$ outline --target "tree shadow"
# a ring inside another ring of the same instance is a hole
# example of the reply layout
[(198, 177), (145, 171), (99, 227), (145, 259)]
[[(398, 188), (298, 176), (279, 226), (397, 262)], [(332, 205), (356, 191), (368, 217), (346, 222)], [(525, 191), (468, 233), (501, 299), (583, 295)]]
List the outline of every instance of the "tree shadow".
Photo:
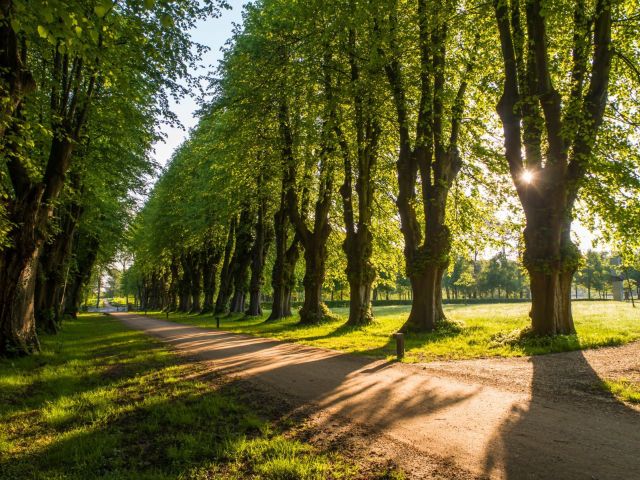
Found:
[(213, 391), (186, 392), (175, 395), (158, 395), (137, 403), (134, 408), (128, 408), (114, 419), (104, 422), (87, 421), (80, 416), (54, 428), (50, 437), (54, 441), (44, 442), (25, 453), (19, 452), (0, 461), (0, 478), (31, 478), (178, 478), (200, 468), (215, 469), (226, 462), (232, 461), (238, 449), (248, 440), (264, 436), (261, 429), (264, 421), (243, 406), (235, 403), (235, 386), (231, 382)]
[(601, 388), (602, 380), (580, 351), (531, 357), (529, 361), (531, 369), (530, 401), (513, 405), (508, 417), (495, 432), (486, 449), (484, 470), (487, 475), (510, 480), (533, 479), (627, 479), (640, 477), (640, 413)]

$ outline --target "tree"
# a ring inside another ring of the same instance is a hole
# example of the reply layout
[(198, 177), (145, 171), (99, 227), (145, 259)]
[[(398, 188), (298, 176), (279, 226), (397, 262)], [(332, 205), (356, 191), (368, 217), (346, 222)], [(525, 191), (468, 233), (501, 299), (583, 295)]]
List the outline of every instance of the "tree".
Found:
[[(523, 5), (519, 0), (494, 0), (494, 6), (504, 66), (504, 90), (497, 109), (503, 125), (505, 156), (526, 218), (524, 264), (530, 276), (532, 298), (531, 319), (533, 333), (547, 335), (575, 333), (570, 300), (572, 279), (578, 265), (579, 253), (571, 239), (571, 227), (574, 205), (585, 177), (590, 171), (593, 149), (606, 107), (613, 51), (611, 46), (612, 12), (613, 3), (608, 0), (595, 0), (593, 6), (582, 0), (576, 2), (571, 14), (554, 5), (535, 0), (524, 2), (524, 19), (521, 12)], [(572, 29), (572, 42), (563, 42), (558, 35), (550, 37), (550, 20), (558, 21), (559, 15)], [(550, 42), (554, 42), (563, 62), (551, 64), (548, 51)], [(569, 84), (560, 91), (553, 85), (569, 78)]]

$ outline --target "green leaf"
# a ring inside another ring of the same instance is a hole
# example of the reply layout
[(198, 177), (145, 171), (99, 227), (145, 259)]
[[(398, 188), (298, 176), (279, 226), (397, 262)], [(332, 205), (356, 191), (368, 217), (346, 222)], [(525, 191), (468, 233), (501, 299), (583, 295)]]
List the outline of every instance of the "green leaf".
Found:
[(144, 0), (144, 5), (146, 9), (150, 9), (149, 10), (153, 8), (155, 4), (155, 0)]
[(40, 25), (39, 24), (37, 28), (39, 36), (46, 39), (48, 36), (48, 32), (47, 30), (44, 26)]
[(160, 21), (163, 27), (168, 28), (172, 27), (174, 24), (173, 20), (171, 16), (167, 14), (163, 14), (160, 18)]

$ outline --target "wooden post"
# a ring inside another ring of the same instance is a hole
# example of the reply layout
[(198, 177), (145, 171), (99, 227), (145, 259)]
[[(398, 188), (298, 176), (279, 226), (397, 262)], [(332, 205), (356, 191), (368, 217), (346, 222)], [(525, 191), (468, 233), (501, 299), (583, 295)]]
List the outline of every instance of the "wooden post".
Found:
[(404, 358), (405, 352), (405, 343), (404, 334), (399, 332), (394, 334), (396, 341), (396, 349), (397, 359), (400, 360)]
[(169, 317), (169, 312), (167, 309), (166, 314), (166, 318), (168, 321)]
[(218, 316), (216, 316), (216, 328), (220, 329), (220, 317)]

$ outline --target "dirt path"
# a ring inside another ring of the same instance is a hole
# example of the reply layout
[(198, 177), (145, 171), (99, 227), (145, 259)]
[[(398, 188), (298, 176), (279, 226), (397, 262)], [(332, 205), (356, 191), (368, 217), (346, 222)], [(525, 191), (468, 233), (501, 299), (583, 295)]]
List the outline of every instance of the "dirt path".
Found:
[[(456, 478), (487, 477), (512, 480), (543, 479), (571, 480), (640, 479), (640, 412), (597, 390), (599, 368), (616, 369), (610, 366), (613, 357), (638, 365), (640, 344), (627, 345), (623, 355), (613, 355), (605, 349), (585, 354), (578, 352), (520, 359), (496, 359), (416, 365), (398, 364), (327, 350), (167, 322), (134, 315), (115, 313), (116, 317), (129, 326), (158, 337), (197, 359), (210, 362), (213, 368), (225, 374), (233, 374), (303, 404), (313, 404), (329, 432), (334, 424), (354, 423), (376, 438), (376, 448), (385, 449), (383, 437), (403, 446), (398, 458), (406, 458), (411, 478), (453, 478), (453, 474), (420, 471), (411, 460), (422, 456), (441, 459), (445, 464), (455, 465)], [(469, 475), (459, 474), (460, 469), (467, 470)]]

